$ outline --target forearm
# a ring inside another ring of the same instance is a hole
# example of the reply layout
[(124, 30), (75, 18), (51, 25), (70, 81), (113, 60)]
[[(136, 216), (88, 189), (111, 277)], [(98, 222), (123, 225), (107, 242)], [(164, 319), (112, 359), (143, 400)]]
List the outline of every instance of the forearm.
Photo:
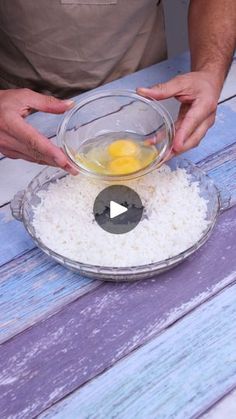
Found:
[(175, 136), (173, 142), (173, 153), (178, 154), (198, 145), (201, 140), (205, 135), (208, 129), (214, 124), (218, 100), (226, 76), (229, 69), (236, 44), (236, 0), (190, 0), (189, 15), (189, 37), (191, 56), (191, 67), (192, 71), (182, 75), (179, 75), (166, 83), (160, 83), (149, 89), (141, 88), (137, 90), (139, 94), (158, 100), (174, 97), (179, 100), (181, 104), (178, 118), (175, 124), (176, 130)]
[(191, 63), (192, 71), (205, 71), (209, 72), (214, 80), (221, 88), (228, 71), (232, 58), (236, 44), (236, 0), (191, 0), (189, 10), (189, 40), (191, 56)]

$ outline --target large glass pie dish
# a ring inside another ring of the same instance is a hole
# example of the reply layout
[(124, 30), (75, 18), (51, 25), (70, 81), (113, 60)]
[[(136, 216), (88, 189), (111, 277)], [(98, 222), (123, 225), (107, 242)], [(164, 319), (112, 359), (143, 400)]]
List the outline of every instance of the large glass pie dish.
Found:
[(40, 201), (37, 193), (43, 189), (47, 189), (49, 184), (63, 177), (68, 176), (61, 169), (49, 168), (44, 169), (35, 177), (24, 191), (18, 192), (11, 203), (12, 214), (17, 220), (22, 221), (27, 231), (40, 249), (59, 263), (68, 268), (73, 270), (83, 276), (108, 281), (133, 281), (153, 277), (173, 267), (183, 261), (201, 247), (208, 239), (215, 224), (218, 215), (220, 211), (220, 195), (218, 189), (210, 178), (195, 165), (181, 158), (175, 158), (167, 163), (172, 169), (179, 168), (184, 168), (190, 176), (191, 182), (199, 181), (200, 189), (200, 195), (207, 201), (207, 227), (198, 241), (181, 253), (168, 259), (145, 265), (128, 267), (113, 267), (99, 266), (82, 263), (78, 260), (72, 260), (61, 255), (46, 246), (36, 234), (35, 230), (32, 223), (34, 213), (33, 209)]

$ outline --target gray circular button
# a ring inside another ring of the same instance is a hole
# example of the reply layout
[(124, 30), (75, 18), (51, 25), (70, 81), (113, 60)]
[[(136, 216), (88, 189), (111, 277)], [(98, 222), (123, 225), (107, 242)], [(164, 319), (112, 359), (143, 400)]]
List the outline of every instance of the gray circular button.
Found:
[(134, 229), (140, 221), (142, 217), (144, 207), (139, 196), (135, 191), (128, 187), (123, 185), (113, 185), (102, 190), (98, 195), (94, 203), (93, 211), (95, 219), (99, 226), (106, 231), (113, 234), (124, 234)]

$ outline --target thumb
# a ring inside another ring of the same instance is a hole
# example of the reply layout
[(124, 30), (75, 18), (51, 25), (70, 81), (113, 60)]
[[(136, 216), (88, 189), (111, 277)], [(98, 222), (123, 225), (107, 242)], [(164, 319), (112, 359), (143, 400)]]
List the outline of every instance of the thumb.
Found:
[(171, 97), (177, 96), (181, 91), (179, 80), (176, 78), (173, 79), (165, 83), (160, 83), (150, 88), (144, 88), (142, 87), (137, 89), (137, 93), (143, 96), (158, 100), (167, 99)]
[(71, 100), (63, 100), (50, 96), (45, 95), (31, 91), (27, 99), (28, 103), (28, 105), (32, 108), (36, 110), (45, 112), (49, 113), (60, 114), (65, 112), (73, 107), (75, 103)]

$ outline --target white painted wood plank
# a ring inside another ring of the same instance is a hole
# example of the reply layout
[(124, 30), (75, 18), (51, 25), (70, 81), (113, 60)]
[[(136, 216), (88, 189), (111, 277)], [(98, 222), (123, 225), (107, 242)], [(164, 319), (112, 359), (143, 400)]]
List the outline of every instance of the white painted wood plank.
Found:
[(17, 160), (6, 158), (0, 161), (0, 206), (10, 202), (14, 195), (16, 193), (27, 186), (34, 176), (36, 176), (45, 166), (40, 165), (32, 163), (22, 160)]
[(207, 413), (201, 416), (201, 419), (235, 419), (236, 417), (236, 390), (229, 394), (225, 397), (218, 403)]
[(122, 419), (126, 418), (133, 419), (164, 419), (173, 418), (180, 419), (196, 417), (203, 407), (218, 398), (236, 383), (236, 304), (236, 285), (228, 288), (206, 303), (198, 308), (160, 335), (119, 362), (109, 370), (96, 378), (38, 417), (42, 419), (51, 418), (65, 419), (78, 417), (82, 419), (98, 419), (111, 418)]

